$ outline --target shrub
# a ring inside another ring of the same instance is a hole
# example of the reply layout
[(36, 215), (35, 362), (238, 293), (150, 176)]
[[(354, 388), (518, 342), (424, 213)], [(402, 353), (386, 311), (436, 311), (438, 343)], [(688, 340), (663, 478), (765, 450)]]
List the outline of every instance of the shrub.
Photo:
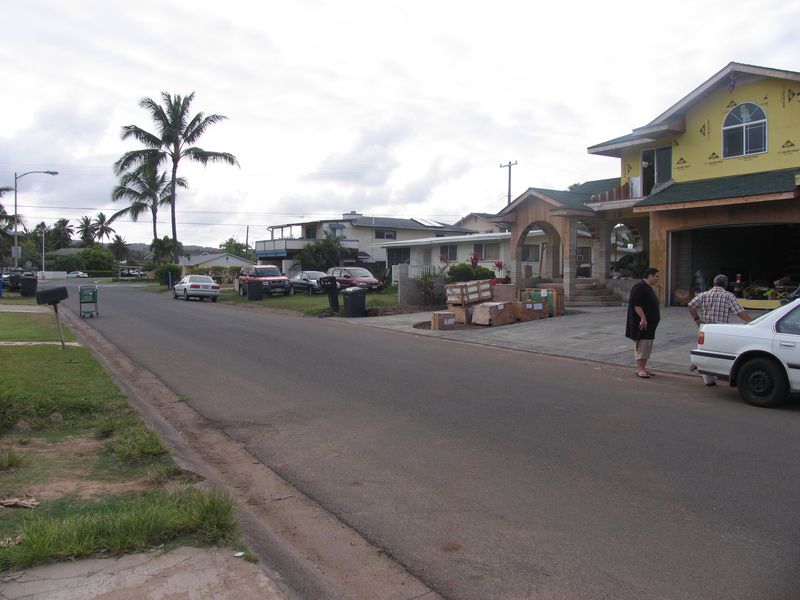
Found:
[(490, 269), (486, 267), (482, 266), (478, 266), (475, 270), (474, 277), (479, 280), (484, 279), (491, 279), (495, 277), (494, 272)]
[(80, 253), (76, 254), (57, 256), (54, 261), (54, 270), (59, 271), (71, 272), (79, 270), (82, 271), (86, 269), (86, 265)]
[[(164, 264), (157, 267), (154, 272), (154, 278), (159, 284), (167, 286), (171, 284), (173, 285), (181, 279), (181, 268), (179, 265), (171, 264)], [(171, 276), (171, 282), (170, 279), (170, 274)]]
[(454, 283), (470, 281), (474, 279), (475, 272), (471, 266), (465, 263), (458, 263), (458, 264), (451, 266), (447, 272), (449, 280)]

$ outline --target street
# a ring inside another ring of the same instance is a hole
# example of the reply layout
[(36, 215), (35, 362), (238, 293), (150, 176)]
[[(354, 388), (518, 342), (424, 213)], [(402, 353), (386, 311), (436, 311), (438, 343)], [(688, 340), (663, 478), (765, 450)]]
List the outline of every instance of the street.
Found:
[[(180, 300), (131, 284), (99, 287), (99, 317), (84, 320), (145, 369), (152, 372), (193, 408), (262, 462), (387, 553), (444, 597), (455, 599), (797, 598), (800, 594), (798, 497), (800, 493), (800, 409), (760, 410), (732, 400), (736, 393), (709, 396), (688, 377), (661, 374), (644, 385), (632, 385), (631, 369), (370, 328), (330, 319), (306, 318), (242, 306)], [(70, 282), (69, 310), (78, 313), (77, 282)]]

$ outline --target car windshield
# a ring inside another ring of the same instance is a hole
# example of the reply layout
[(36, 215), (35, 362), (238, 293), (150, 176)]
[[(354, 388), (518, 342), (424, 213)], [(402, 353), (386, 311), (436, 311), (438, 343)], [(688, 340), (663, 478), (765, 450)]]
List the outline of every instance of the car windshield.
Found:
[(318, 280), (316, 279), (327, 276), (327, 274), (323, 272), (319, 271), (309, 271), (308, 274), (309, 279)]
[(270, 277), (281, 276), (280, 270), (277, 268), (263, 268), (259, 269), (255, 269), (255, 277)]
[(356, 268), (354, 269), (350, 269), (350, 272), (353, 277), (372, 277), (372, 274), (366, 269), (360, 268)]

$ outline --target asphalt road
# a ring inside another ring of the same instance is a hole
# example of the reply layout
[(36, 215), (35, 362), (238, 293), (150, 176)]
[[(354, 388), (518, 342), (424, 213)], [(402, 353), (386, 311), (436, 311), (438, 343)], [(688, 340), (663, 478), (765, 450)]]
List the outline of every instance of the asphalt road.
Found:
[[(156, 374), (206, 418), (244, 444), (253, 455), (387, 552), (444, 597), (474, 600), (628, 598), (779, 599), (800, 597), (798, 498), (800, 494), (800, 410), (761, 410), (700, 393), (696, 380), (663, 374), (643, 386), (632, 385), (630, 369), (451, 341), (208, 302), (172, 300), (171, 296), (129, 286), (99, 288), (100, 317), (86, 320), (139, 364)], [(77, 293), (66, 302), (77, 313)]]

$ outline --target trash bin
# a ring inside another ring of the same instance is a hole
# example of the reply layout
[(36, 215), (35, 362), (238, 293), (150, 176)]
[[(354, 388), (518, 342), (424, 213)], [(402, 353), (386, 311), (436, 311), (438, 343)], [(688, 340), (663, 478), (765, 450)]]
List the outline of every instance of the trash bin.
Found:
[(367, 290), (356, 287), (349, 287), (342, 291), (344, 303), (344, 317), (363, 317), (366, 312), (365, 303)]
[(247, 282), (247, 289), (248, 301), (259, 301), (263, 300), (263, 283), (260, 281), (252, 280)]
[(20, 284), (21, 296), (28, 297), (35, 296), (37, 289), (37, 285), (38, 283), (36, 277), (20, 277)]

